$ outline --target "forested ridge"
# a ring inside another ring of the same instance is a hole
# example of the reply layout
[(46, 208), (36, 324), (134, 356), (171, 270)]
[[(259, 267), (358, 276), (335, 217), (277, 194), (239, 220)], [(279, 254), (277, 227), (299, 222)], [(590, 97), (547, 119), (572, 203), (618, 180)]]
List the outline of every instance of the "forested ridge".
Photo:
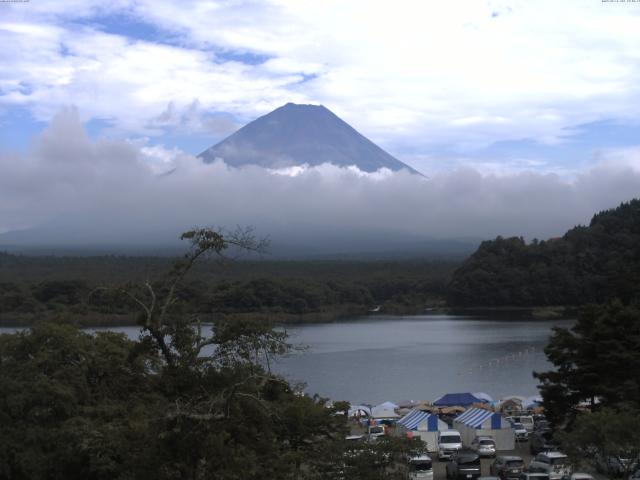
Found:
[(517, 306), (521, 307), (558, 305), (573, 306), (604, 302), (611, 298), (618, 298), (627, 303), (640, 297), (640, 200), (635, 199), (610, 210), (603, 211), (595, 215), (588, 226), (577, 226), (568, 231), (564, 236), (543, 241), (535, 240), (528, 243), (521, 237), (503, 238), (482, 242), (477, 251), (469, 257), (455, 273), (447, 289), (447, 300), (450, 305), (461, 306)]
[[(223, 316), (267, 316), (275, 322), (333, 320), (343, 315), (362, 314), (377, 305), (382, 305), (387, 313), (418, 313), (427, 307), (442, 304), (446, 285), (458, 264), (454, 262), (420, 260), (414, 261), (249, 261), (223, 262), (208, 259), (195, 266), (191, 275), (179, 288), (179, 308), (184, 313), (199, 313), (205, 318), (217, 319)], [(134, 323), (137, 305), (120, 291), (125, 285), (156, 278), (171, 265), (173, 259), (158, 257), (130, 257), (110, 256), (88, 257), (46, 257), (24, 256), (0, 253), (0, 324), (29, 324), (38, 319), (64, 317), (85, 325)]]

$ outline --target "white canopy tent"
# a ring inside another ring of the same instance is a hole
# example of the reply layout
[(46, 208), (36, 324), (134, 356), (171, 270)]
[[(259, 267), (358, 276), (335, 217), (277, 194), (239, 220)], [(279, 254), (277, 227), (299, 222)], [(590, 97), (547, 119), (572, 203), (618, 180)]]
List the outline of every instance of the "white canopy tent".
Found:
[(388, 401), (371, 408), (371, 417), (376, 420), (395, 420), (400, 418), (400, 415), (396, 411), (399, 407), (395, 404)]

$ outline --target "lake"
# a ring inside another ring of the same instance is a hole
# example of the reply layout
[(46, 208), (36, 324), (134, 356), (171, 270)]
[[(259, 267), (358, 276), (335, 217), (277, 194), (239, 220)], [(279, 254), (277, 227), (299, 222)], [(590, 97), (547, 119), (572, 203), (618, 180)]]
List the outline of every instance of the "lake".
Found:
[[(397, 401), (408, 399), (431, 401), (445, 393), (466, 392), (486, 392), (496, 400), (509, 395), (531, 396), (537, 394), (536, 381), (532, 376), (532, 371), (543, 371), (551, 368), (543, 352), (553, 326), (571, 326), (572, 320), (525, 320), (500, 316), (500, 319), (445, 315), (422, 315), (418, 316), (374, 316), (333, 323), (291, 325), (286, 327), (292, 343), (308, 346), (307, 350), (279, 360), (274, 368), (292, 382), (305, 381), (307, 386), (305, 391), (338, 400), (348, 400), (354, 403), (378, 403), (386, 400)], [(136, 339), (140, 330), (135, 327), (122, 327), (112, 329), (124, 332)], [(14, 330), (3, 328), (0, 332)]]

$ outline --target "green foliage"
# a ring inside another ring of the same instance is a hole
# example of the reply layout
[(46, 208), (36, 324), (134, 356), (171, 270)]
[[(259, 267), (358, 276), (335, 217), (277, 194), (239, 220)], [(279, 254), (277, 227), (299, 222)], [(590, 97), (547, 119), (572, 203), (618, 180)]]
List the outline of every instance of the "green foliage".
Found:
[[(270, 372), (270, 360), (289, 351), (285, 332), (273, 329), (264, 322), (221, 322), (204, 330), (197, 317), (183, 315), (175, 307), (181, 294), (182, 281), (202, 255), (221, 253), (230, 246), (250, 248), (256, 245), (250, 235), (228, 237), (202, 229), (185, 234), (192, 247), (164, 279), (121, 291), (140, 311), (141, 336), (134, 342), (117, 333), (88, 334), (69, 324), (39, 323), (29, 330), (0, 336), (0, 480), (114, 479), (171, 480), (185, 479), (338, 478), (347, 470), (350, 478), (396, 478), (404, 455), (416, 445), (406, 440), (390, 439), (364, 447), (359, 455), (351, 456), (344, 440), (347, 430), (345, 416), (337, 415), (324, 399), (296, 394), (286, 381)], [(52, 298), (69, 297), (71, 284), (42, 288)]]
[[(319, 318), (332, 320), (342, 315), (362, 314), (376, 305), (383, 305), (383, 311), (390, 313), (421, 312), (426, 307), (441, 303), (451, 273), (458, 264), (432, 261), (355, 262), (339, 261), (241, 261), (232, 263), (201, 257), (191, 270), (189, 277), (176, 286), (174, 312), (206, 316), (268, 316), (281, 322)], [(139, 305), (116, 287), (126, 284), (141, 285), (149, 278), (162, 278), (161, 271), (172, 269), (171, 259), (147, 257), (29, 257), (0, 254), (0, 324), (30, 324), (36, 319), (51, 319), (63, 315), (86, 325), (134, 324)], [(152, 283), (159, 293), (166, 292), (158, 281)]]
[(497, 238), (493, 241), (484, 241), (478, 249), (455, 273), (447, 291), (448, 304), (460, 306), (517, 306), (584, 305), (590, 303), (601, 303), (611, 298), (616, 297), (628, 302), (638, 299), (640, 294), (640, 200), (633, 200), (614, 209), (602, 212), (594, 216), (588, 227), (578, 226), (568, 231), (563, 237), (542, 241), (535, 240), (528, 244), (521, 238)]
[(619, 302), (613, 302), (607, 305), (587, 307), (582, 311), (576, 324), (570, 329), (556, 328), (545, 351), (555, 370), (534, 374), (541, 382), (540, 390), (544, 400), (545, 413), (555, 425), (570, 424), (583, 406), (592, 410), (604, 407), (626, 410), (640, 410), (640, 312), (637, 308), (623, 305)]
[(618, 411), (605, 409), (598, 412), (579, 415), (570, 431), (561, 433), (559, 437), (563, 449), (573, 460), (577, 464), (586, 464), (591, 468), (603, 471), (610, 477), (619, 476), (626, 479), (640, 464), (640, 411)]

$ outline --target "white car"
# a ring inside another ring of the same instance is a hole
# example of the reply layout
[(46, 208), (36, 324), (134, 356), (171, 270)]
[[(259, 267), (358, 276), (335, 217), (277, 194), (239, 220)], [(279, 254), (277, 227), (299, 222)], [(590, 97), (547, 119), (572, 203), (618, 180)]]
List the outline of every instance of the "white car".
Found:
[(556, 480), (569, 479), (571, 474), (571, 466), (567, 455), (559, 452), (543, 452), (535, 456), (531, 461), (529, 465), (529, 472), (536, 472), (545, 473), (549, 475), (550, 480)]
[(516, 422), (512, 423), (512, 425), (513, 430), (514, 428), (515, 434), (515, 440), (519, 442), (526, 441), (528, 440), (529, 434), (528, 430), (520, 423)]
[(375, 425), (377, 426), (372, 426), (369, 428), (368, 437), (369, 441), (375, 441), (380, 437), (384, 436), (386, 432), (383, 426)]
[(492, 437), (486, 436), (480, 436), (473, 439), (470, 448), (477, 453), (482, 457), (490, 457), (492, 458), (496, 456), (496, 446), (495, 442)]
[(570, 477), (570, 480), (594, 480), (593, 476), (587, 473), (581, 473), (575, 472), (577, 473), (572, 473)]
[(433, 472), (432, 459), (427, 455), (422, 455), (418, 456), (409, 458), (409, 480), (433, 480)]

